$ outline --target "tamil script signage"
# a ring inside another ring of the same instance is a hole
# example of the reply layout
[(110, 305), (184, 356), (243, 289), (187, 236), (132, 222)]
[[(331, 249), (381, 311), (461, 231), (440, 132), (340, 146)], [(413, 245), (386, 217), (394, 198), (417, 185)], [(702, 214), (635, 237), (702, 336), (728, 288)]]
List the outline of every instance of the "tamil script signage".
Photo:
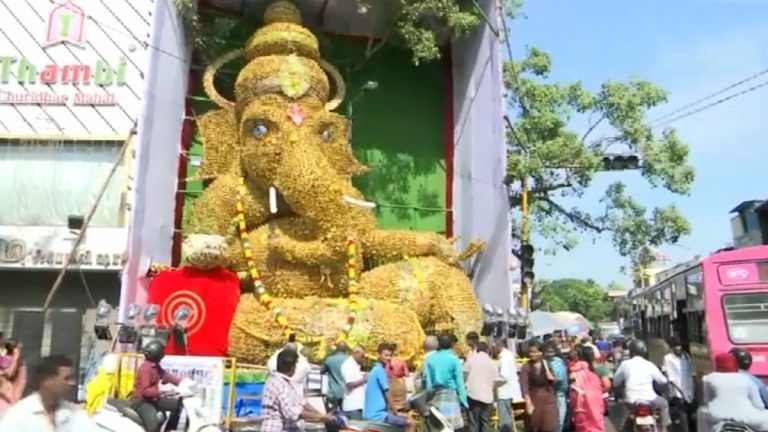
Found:
[[(77, 235), (65, 228), (23, 227), (0, 227), (0, 268), (37, 269), (60, 269), (69, 258), (72, 247)], [(69, 263), (70, 267), (83, 270), (122, 270), (125, 260), (126, 238), (126, 230), (121, 228), (91, 228), (73, 258)]]

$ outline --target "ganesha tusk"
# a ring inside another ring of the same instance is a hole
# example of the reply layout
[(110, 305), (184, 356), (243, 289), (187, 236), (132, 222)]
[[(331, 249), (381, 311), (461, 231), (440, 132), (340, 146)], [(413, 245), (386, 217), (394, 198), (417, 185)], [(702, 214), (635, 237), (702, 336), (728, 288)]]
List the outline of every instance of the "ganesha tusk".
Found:
[(342, 199), (348, 204), (359, 207), (368, 209), (372, 209), (376, 207), (376, 203), (368, 201), (360, 200), (354, 198), (346, 195)]
[(270, 187), (269, 190), (269, 207), (270, 213), (275, 214), (277, 213), (277, 192), (275, 187)]

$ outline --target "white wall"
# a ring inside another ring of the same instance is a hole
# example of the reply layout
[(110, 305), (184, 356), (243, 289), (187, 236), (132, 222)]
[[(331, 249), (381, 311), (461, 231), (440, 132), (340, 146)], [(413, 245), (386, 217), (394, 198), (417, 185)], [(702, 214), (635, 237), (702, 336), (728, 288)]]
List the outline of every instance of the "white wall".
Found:
[(175, 210), (175, 195), (177, 187), (178, 159), (180, 152), (181, 130), (184, 118), (189, 66), (189, 54), (184, 42), (184, 35), (173, 5), (172, 0), (156, 0), (154, 5), (147, 78), (139, 123), (130, 202), (131, 206), (129, 225), (128, 262), (122, 276), (121, 313), (125, 311), (127, 305), (136, 302), (142, 303), (146, 296), (147, 282), (144, 276), (152, 263), (170, 264)]
[[(503, 90), (501, 74), (502, 60), (500, 53), (501, 44), (487, 25), (483, 24), (469, 37), (456, 41), (453, 46), (454, 120), (454, 232), (460, 237), (459, 248), (464, 247), (471, 239), (480, 238), (487, 242), (486, 248), (474, 264), (473, 286), (481, 304), (489, 304), (508, 310), (510, 303), (510, 222), (506, 189), (504, 182), (506, 163)], [(498, 17), (496, 0), (485, 0), (480, 3), (489, 17)], [(468, 263), (469, 269), (474, 263)]]

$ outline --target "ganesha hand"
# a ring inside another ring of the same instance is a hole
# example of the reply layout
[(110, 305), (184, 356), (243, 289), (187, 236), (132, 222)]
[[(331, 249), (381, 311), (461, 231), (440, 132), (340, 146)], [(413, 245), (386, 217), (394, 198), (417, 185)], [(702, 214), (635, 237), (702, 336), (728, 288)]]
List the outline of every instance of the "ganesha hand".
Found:
[(310, 265), (325, 265), (333, 262), (336, 256), (329, 246), (321, 241), (308, 241), (296, 240), (286, 235), (281, 231), (275, 228), (271, 228), (267, 238), (269, 250), (277, 254), (284, 259), (292, 263)]
[(182, 248), (186, 263), (191, 267), (203, 270), (208, 270), (225, 265), (225, 250), (227, 246), (227, 241), (225, 237), (218, 235), (191, 234), (182, 242)]
[(278, 245), (280, 239), (283, 235), (281, 231), (277, 228), (271, 227), (268, 234), (267, 239), (268, 244), (270, 247), (274, 247)]
[(454, 246), (457, 239), (455, 238), (445, 238), (441, 237), (434, 243), (435, 256), (445, 262), (452, 265), (458, 265), (459, 261), (459, 253), (456, 251)]

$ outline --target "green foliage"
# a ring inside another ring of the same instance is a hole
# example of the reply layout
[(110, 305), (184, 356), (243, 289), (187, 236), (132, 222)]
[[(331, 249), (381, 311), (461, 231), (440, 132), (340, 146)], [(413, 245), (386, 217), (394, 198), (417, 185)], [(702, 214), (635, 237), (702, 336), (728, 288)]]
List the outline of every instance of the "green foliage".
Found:
[(561, 279), (552, 281), (542, 281), (536, 284), (534, 291), (534, 300), (541, 305), (537, 309), (550, 312), (567, 311), (579, 313), (591, 322), (596, 323), (609, 317), (613, 309), (612, 302), (607, 298), (606, 293), (599, 284), (592, 280), (570, 279)]
[[(549, 251), (573, 248), (576, 243), (575, 232), (607, 233), (621, 256), (628, 257), (634, 266), (646, 266), (653, 261), (653, 247), (677, 242), (680, 237), (690, 233), (690, 226), (685, 218), (674, 205), (649, 210), (628, 194), (624, 183), (617, 182), (609, 186), (600, 202), (604, 210), (596, 214), (589, 213), (580, 208), (567, 208), (558, 202), (562, 198), (581, 197), (602, 169), (602, 155), (609, 152), (637, 154), (641, 160), (640, 174), (654, 187), (661, 187), (675, 194), (687, 194), (694, 179), (694, 170), (688, 163), (688, 146), (679, 139), (673, 128), (658, 134), (647, 124), (646, 111), (667, 101), (667, 92), (647, 81), (636, 79), (623, 83), (608, 81), (603, 83), (599, 91), (591, 92), (578, 83), (556, 83), (547, 79), (551, 69), (551, 58), (538, 48), (530, 48), (523, 60), (507, 62), (504, 69), (504, 81), (509, 93), (508, 102), (511, 118), (509, 124), (508, 183), (513, 184), (523, 177), (529, 179), (529, 198), (531, 205), (531, 227), (540, 235), (553, 241)], [(521, 191), (513, 186), (510, 190), (510, 202), (513, 207), (521, 206)], [(571, 126), (576, 115), (589, 121), (586, 130), (575, 131)], [(591, 136), (600, 129), (600, 136)]]
[[(394, 3), (393, 19), (389, 33), (393, 35), (392, 39), (403, 42), (408, 49), (412, 51), (414, 64), (441, 58), (441, 46), (451, 38), (465, 35), (479, 25), (483, 14), (476, 0), (472, 0), (468, 2), (456, 0), (405, 0)], [(227, 38), (239, 21), (225, 16), (211, 15), (202, 20), (197, 14), (197, 0), (173, 0), (189, 42), (204, 62), (209, 62), (222, 54)], [(521, 0), (512, 0), (508, 9), (513, 14), (519, 7)], [(358, 0), (359, 9), (369, 9), (373, 7), (366, 0)]]
[(480, 23), (479, 12), (479, 7), (475, 1), (471, 2), (470, 6), (463, 8), (458, 0), (406, 0), (398, 3), (401, 9), (396, 15), (394, 26), (398, 34), (413, 53), (414, 63), (439, 59), (441, 55), (440, 47), (444, 38), (466, 35)]
[(182, 23), (188, 44), (192, 46), (201, 62), (206, 64), (211, 62), (224, 53), (225, 49), (228, 45), (228, 37), (241, 22), (231, 17), (211, 14), (200, 16), (197, 9), (198, 0), (172, 0)]

